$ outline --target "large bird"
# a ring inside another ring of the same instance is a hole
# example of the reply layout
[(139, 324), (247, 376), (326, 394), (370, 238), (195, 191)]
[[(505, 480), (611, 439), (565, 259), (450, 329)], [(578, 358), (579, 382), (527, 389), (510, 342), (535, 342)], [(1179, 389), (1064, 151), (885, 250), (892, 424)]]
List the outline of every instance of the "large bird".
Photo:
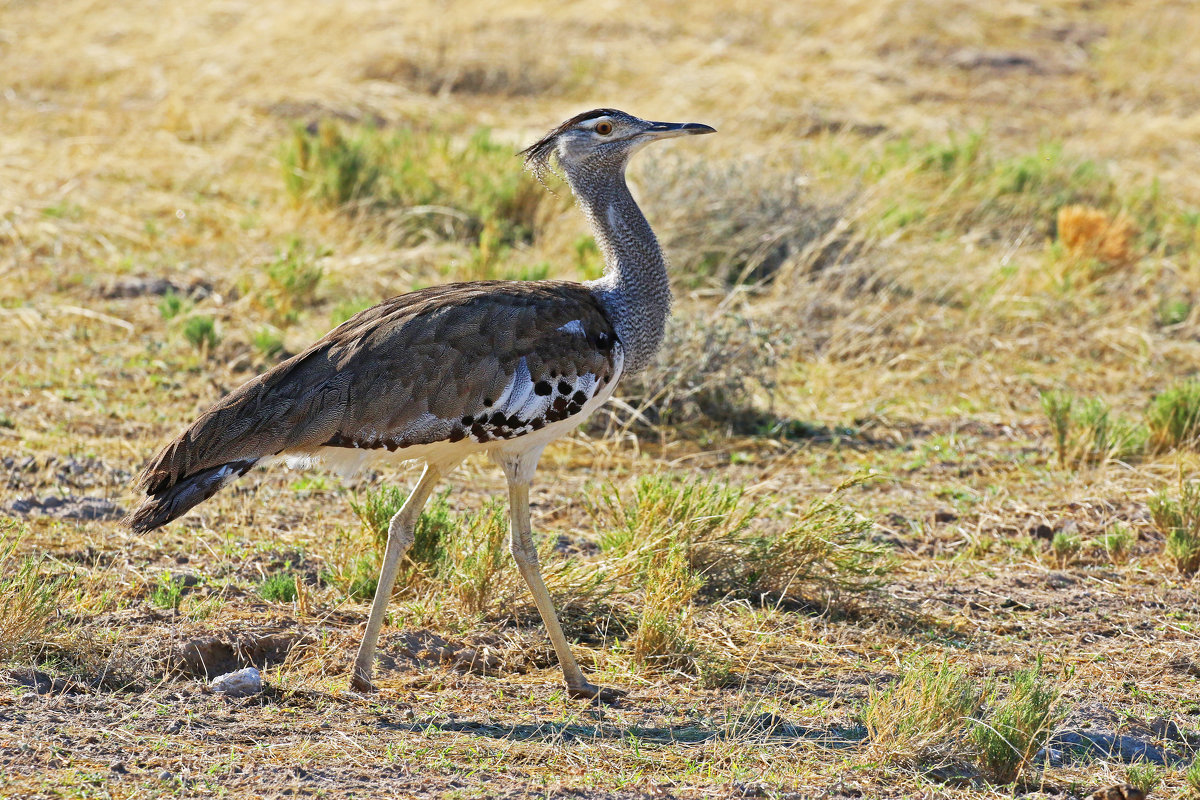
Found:
[(611, 701), (624, 693), (589, 683), (573, 657), (542, 578), (531, 533), (529, 489), (540, 455), (547, 444), (574, 429), (610, 396), (622, 376), (646, 367), (660, 346), (672, 300), (665, 259), (654, 234), (627, 187), (625, 172), (629, 158), (645, 144), (666, 138), (716, 132), (703, 124), (650, 122), (614, 109), (597, 109), (571, 117), (523, 152), (525, 166), (540, 177), (557, 163), (585, 215), (607, 265), (602, 278), (585, 284), (563, 281), (488, 281), (442, 285), (395, 297), (355, 315), (308, 349), (249, 381), (215, 404), (150, 461), (136, 481), (148, 497), (123, 521), (136, 532), (150, 531), (175, 519), (254, 467), (278, 461), (327, 464), (349, 471), (379, 459), (420, 460), (426, 466), (414, 490), (390, 522), (380, 579), (350, 681), (355, 690), (370, 691), (374, 652), (400, 562), (414, 540), (414, 526), (435, 484), (470, 453), (486, 452), (503, 468), (509, 487), (512, 553), (546, 626), (572, 697)]

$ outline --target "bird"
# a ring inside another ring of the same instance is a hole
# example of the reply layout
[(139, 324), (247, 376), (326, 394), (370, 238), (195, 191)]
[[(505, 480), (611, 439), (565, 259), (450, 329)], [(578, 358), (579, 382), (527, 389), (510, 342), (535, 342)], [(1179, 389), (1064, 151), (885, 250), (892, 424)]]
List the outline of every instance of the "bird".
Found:
[(122, 523), (141, 534), (176, 519), (252, 469), (281, 461), (293, 466), (325, 465), (347, 474), (385, 459), (422, 462), (424, 469), (403, 506), (391, 517), (377, 588), (349, 679), (352, 691), (374, 691), (372, 674), (376, 646), (400, 564), (414, 541), (414, 527), (435, 486), (468, 455), (485, 452), (499, 465), (507, 480), (510, 521), (510, 550), (552, 641), (569, 697), (612, 704), (627, 693), (590, 683), (573, 656), (541, 574), (531, 528), (529, 490), (541, 454), (549, 443), (573, 430), (610, 397), (621, 378), (648, 367), (662, 342), (672, 300), (666, 257), (626, 183), (626, 168), (631, 156), (651, 141), (716, 132), (708, 124), (651, 122), (613, 108), (599, 108), (572, 116), (520, 153), (524, 167), (542, 181), (548, 173), (559, 174), (567, 182), (604, 258), (604, 271), (597, 280), (476, 281), (440, 285), (393, 297), (348, 319), (310, 347), (252, 379), (219, 400), (149, 461), (134, 483), (144, 497)]

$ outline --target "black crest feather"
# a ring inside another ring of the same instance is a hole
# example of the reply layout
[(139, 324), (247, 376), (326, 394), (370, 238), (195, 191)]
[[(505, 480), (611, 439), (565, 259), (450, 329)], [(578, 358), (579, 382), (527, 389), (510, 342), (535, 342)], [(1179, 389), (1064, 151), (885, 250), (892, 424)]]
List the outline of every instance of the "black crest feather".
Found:
[(621, 114), (618, 110), (607, 108), (600, 108), (581, 113), (565, 121), (547, 133), (544, 137), (534, 144), (518, 153), (524, 160), (524, 167), (531, 172), (541, 181), (546, 172), (553, 170), (550, 160), (554, 152), (557, 137), (580, 122), (604, 116), (613, 116)]

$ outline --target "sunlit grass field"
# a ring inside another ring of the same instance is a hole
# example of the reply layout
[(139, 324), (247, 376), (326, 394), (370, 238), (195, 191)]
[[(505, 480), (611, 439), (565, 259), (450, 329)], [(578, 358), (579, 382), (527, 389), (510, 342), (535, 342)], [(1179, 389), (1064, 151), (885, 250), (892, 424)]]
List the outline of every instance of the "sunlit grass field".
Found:
[[(0, 2), (0, 797), (1082, 797), (1115, 784), (1156, 797), (1200, 796), (1200, 488), (1200, 82), (1200, 12), (1191, 2), (1082, 2), (534, 3), (24, 3)], [(712, 124), (720, 135), (661, 145), (635, 158), (629, 180), (670, 259), (677, 304), (663, 353), (580, 431), (546, 451), (533, 491), (535, 536), (564, 627), (592, 680), (631, 691), (615, 708), (567, 699), (550, 645), (508, 552), (502, 476), (488, 461), (467, 461), (429, 505), (381, 637), (377, 694), (349, 693), (348, 673), (374, 587), (387, 520), (417, 475), (401, 464), (346, 480), (318, 471), (257, 471), (161, 532), (135, 538), (115, 522), (134, 502), (130, 479), (152, 453), (209, 404), (365, 307), (405, 291), (459, 279), (594, 279), (604, 266), (564, 183), (524, 175), (516, 152), (569, 115), (604, 105), (647, 118)], [(264, 672), (264, 693), (231, 700), (208, 690), (208, 678), (252, 664)]]

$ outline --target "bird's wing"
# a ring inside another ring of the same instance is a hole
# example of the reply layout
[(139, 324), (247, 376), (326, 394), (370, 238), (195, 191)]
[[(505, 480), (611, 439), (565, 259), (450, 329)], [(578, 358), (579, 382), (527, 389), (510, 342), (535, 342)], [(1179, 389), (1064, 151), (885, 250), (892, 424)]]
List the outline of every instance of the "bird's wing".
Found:
[(580, 284), (556, 281), (520, 282), (497, 281), (443, 285), (392, 298), (351, 318), (307, 350), (246, 383), (221, 400), (156, 455), (138, 478), (138, 486), (154, 496), (197, 472), (236, 461), (253, 460), (282, 453), (312, 453), (322, 447), (384, 447), (393, 450), (413, 445), (472, 438), (483, 442), (520, 435), (578, 412), (589, 398), (619, 375), (621, 356), (613, 326), (592, 293)]

